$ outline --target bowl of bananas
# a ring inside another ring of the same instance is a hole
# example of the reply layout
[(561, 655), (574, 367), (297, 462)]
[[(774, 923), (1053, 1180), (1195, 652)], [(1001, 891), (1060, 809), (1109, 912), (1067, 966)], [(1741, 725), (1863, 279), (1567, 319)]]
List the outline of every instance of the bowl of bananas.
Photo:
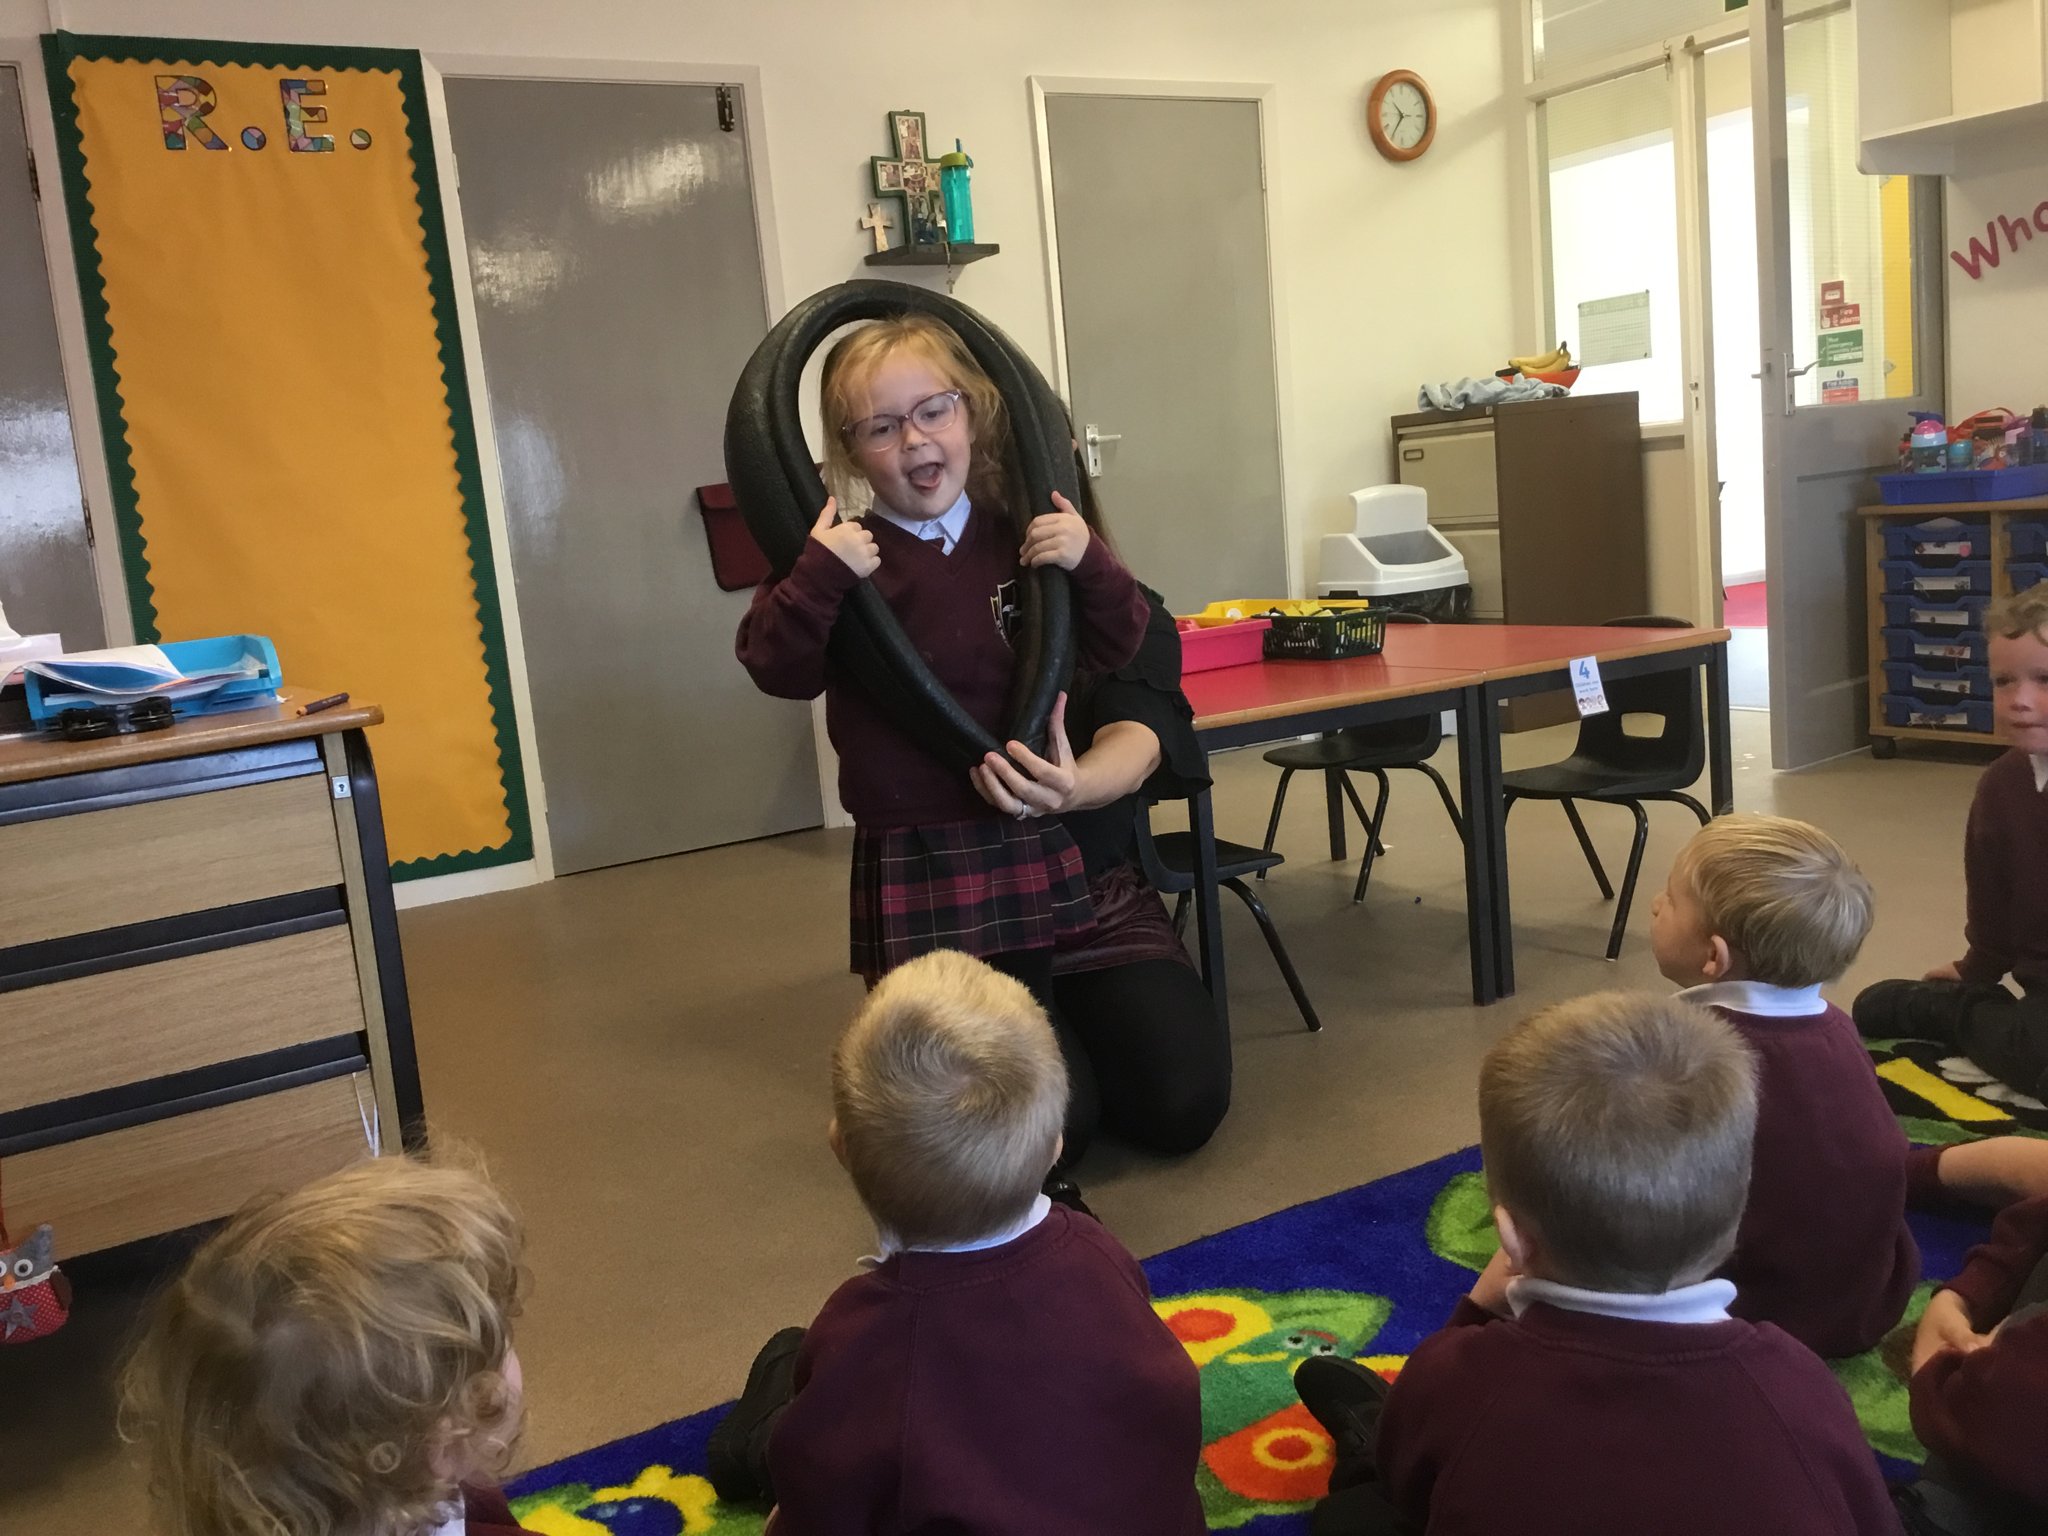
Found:
[(1560, 344), (1547, 353), (1511, 358), (1508, 367), (1499, 371), (1498, 376), (1504, 378), (1520, 377), (1534, 381), (1553, 384), (1569, 389), (1575, 382), (1581, 370), (1573, 363), (1568, 345)]

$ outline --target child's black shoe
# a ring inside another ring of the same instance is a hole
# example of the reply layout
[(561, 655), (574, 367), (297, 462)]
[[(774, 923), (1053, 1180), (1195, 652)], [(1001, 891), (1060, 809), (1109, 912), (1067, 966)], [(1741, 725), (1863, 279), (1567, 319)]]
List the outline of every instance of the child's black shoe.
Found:
[(725, 1419), (713, 1430), (707, 1445), (707, 1477), (722, 1502), (772, 1501), (773, 1493), (767, 1466), (767, 1444), (775, 1424), (794, 1395), (794, 1366), (806, 1330), (790, 1326), (773, 1335), (754, 1360), (741, 1396)]

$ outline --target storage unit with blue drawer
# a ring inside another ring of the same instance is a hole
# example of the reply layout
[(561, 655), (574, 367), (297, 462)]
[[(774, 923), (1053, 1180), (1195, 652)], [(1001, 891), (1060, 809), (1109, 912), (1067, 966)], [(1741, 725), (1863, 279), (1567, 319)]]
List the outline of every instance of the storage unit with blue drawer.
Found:
[(1868, 576), (1870, 737), (1874, 755), (1892, 757), (1900, 739), (1996, 742), (1983, 614), (1995, 597), (2048, 579), (2048, 496), (2005, 501), (1864, 507)]

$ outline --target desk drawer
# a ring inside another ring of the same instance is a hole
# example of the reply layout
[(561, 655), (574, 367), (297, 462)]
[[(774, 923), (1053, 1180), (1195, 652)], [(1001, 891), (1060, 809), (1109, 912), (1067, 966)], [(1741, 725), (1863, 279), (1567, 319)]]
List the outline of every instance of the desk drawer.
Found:
[[(347, 1075), (6, 1158), (3, 1170), (9, 1227), (20, 1234), (45, 1221), (54, 1225), (60, 1258), (68, 1258), (224, 1216), (261, 1192), (290, 1189), (368, 1154), (357, 1094), (357, 1076)], [(361, 1075), (362, 1103), (372, 1102), (368, 1075)]]
[(342, 883), (333, 811), (325, 776), (313, 774), (209, 792), (0, 825), (0, 949)]
[(7, 1068), (0, 1075), (0, 1113), (363, 1030), (364, 1023), (350, 930), (340, 921), (331, 927), (0, 993), (0, 1042)]

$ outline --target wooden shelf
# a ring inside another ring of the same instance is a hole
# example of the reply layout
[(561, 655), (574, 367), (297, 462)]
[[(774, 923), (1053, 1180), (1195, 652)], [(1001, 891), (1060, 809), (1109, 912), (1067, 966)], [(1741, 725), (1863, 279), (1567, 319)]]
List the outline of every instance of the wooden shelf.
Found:
[(1956, 729), (1918, 726), (1894, 727), (1882, 724), (1873, 724), (1868, 731), (1869, 736), (1930, 742), (1944, 742), (1975, 746), (2001, 746), (2003, 741), (1994, 733), (1983, 733)]
[(2028, 497), (1989, 501), (1910, 504), (1883, 504), (1867, 505), (1858, 509), (1861, 515), (1871, 517), (1908, 515), (1922, 517), (2037, 512), (2048, 511), (2048, 497)]
[(993, 243), (942, 243), (915, 245), (909, 244), (871, 253), (864, 258), (866, 265), (877, 267), (923, 266), (958, 267), (998, 254), (1001, 246)]

